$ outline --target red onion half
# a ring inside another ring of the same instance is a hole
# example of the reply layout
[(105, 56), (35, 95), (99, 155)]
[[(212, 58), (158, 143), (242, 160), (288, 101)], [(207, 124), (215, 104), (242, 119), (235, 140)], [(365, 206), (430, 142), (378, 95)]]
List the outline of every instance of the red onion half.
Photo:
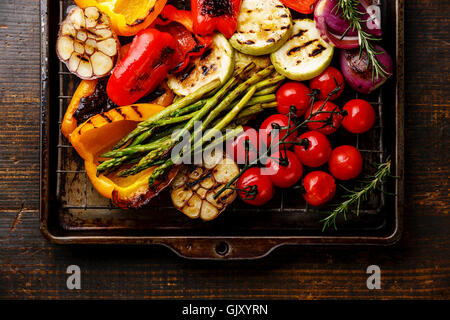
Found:
[[(320, 32), (323, 39), (329, 43), (339, 48), (346, 49), (351, 49), (359, 46), (359, 41), (357, 31), (350, 29), (342, 39), (342, 36), (348, 28), (351, 23), (343, 18), (342, 19), (341, 10), (336, 10), (337, 0), (319, 0), (315, 7), (314, 16), (316, 25)], [(361, 5), (358, 8), (360, 12), (367, 12), (361, 16), (361, 21), (368, 21), (362, 25), (363, 29), (370, 34), (377, 37), (381, 36), (380, 9), (376, 6), (372, 6), (370, 0), (360, 0)]]
[(367, 95), (382, 85), (393, 73), (393, 63), (391, 58), (385, 50), (379, 46), (375, 46), (375, 50), (382, 53), (376, 56), (377, 60), (383, 67), (387, 74), (385, 78), (380, 75), (373, 79), (372, 74), (372, 65), (367, 63), (367, 53), (363, 51), (360, 59), (359, 54), (359, 47), (351, 50), (341, 50), (340, 55), (340, 63), (341, 71), (347, 83), (356, 91)]

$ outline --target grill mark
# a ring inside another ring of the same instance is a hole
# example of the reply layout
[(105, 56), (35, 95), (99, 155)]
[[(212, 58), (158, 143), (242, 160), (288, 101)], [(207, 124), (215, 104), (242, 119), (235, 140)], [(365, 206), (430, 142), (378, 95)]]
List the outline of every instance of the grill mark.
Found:
[(100, 113), (101, 116), (109, 123), (113, 122), (112, 121), (105, 113)]
[(201, 60), (203, 60), (207, 58), (212, 52), (212, 48), (207, 48), (209, 49), (205, 50), (200, 59)]
[(307, 32), (307, 30), (299, 30), (299, 32), (293, 36), (292, 35), (293, 39), (295, 37), (301, 37), (303, 34)]
[(188, 70), (187, 68), (186, 72), (182, 73), (180, 78), (179, 78), (182, 83), (186, 78), (190, 77), (189, 76), (195, 68), (195, 65), (192, 65)]
[(130, 108), (132, 108), (134, 110), (136, 114), (138, 114), (139, 117), (142, 118), (142, 114), (139, 110), (138, 106), (134, 105)]
[(170, 47), (166, 46), (161, 52), (160, 56), (155, 62), (153, 65), (153, 68), (156, 68), (160, 66), (166, 62), (172, 55), (175, 51), (175, 50)]
[(126, 115), (122, 112), (121, 108), (114, 108), (116, 109), (112, 109), (117, 113), (125, 120), (127, 119)]
[(311, 40), (307, 42), (300, 46), (296, 47), (293, 48), (289, 50), (287, 54), (288, 56), (292, 55), (297, 52), (318, 41), (316, 38), (315, 40)]
[(143, 23), (145, 20), (143, 19), (138, 19), (136, 20), (132, 23), (131, 24), (127, 23), (127, 26), (133, 27)]
[(283, 14), (282, 16), (281, 14), (281, 18), (286, 18), (289, 16), (287, 14)]
[(203, 70), (202, 74), (205, 76), (207, 75), (210, 70), (214, 67), (214, 64), (212, 64), (208, 67), (204, 66), (202, 66), (202, 72)]
[(271, 38), (267, 39), (267, 42), (270, 43), (274, 43), (275, 41), (275, 39)]
[(245, 44), (250, 45), (254, 44), (256, 43), (252, 40), (247, 40), (245, 43)]
[(320, 54), (322, 51), (326, 50), (326, 48), (320, 44), (308, 55), (311, 57), (313, 57)]

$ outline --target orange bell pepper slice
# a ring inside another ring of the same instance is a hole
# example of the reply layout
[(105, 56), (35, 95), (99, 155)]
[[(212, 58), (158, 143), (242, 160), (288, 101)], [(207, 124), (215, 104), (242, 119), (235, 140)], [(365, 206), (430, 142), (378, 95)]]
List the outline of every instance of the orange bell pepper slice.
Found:
[(108, 15), (111, 21), (112, 28), (119, 36), (131, 36), (136, 34), (140, 31), (149, 27), (158, 16), (166, 4), (167, 0), (75, 0), (75, 2), (80, 8), (84, 8), (94, 6), (104, 13)]
[(164, 109), (164, 107), (153, 104), (137, 104), (131, 106), (119, 107), (104, 113), (96, 115), (92, 117), (74, 130), (70, 136), (70, 142), (78, 153), (84, 160), (87, 174), (95, 189), (103, 196), (113, 200), (113, 203), (122, 208), (137, 208), (146, 204), (166, 186), (169, 184), (176, 174), (175, 170), (169, 173), (168, 178), (150, 189), (148, 183), (148, 179), (155, 167), (149, 168), (135, 175), (127, 177), (118, 177), (114, 173), (106, 175), (102, 174), (97, 176), (97, 170), (100, 155), (109, 150), (122, 138), (134, 129), (139, 123)]

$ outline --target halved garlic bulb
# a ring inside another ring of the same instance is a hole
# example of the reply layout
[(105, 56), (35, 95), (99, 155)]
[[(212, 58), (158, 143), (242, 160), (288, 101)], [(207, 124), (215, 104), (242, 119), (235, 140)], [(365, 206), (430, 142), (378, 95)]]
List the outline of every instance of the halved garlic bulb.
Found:
[(108, 75), (113, 68), (117, 60), (120, 44), (116, 35), (111, 29), (109, 17), (101, 12), (95, 7), (88, 7), (84, 9), (76, 7), (71, 10), (66, 18), (61, 24), (58, 38), (56, 46), (58, 56), (62, 62), (64, 62), (70, 71), (82, 79), (89, 80), (100, 78)]
[(227, 189), (215, 200), (214, 195), (236, 176), (239, 172), (239, 168), (233, 160), (227, 157), (221, 157), (214, 163), (207, 161), (201, 166), (186, 166), (180, 170), (171, 185), (171, 197), (173, 205), (187, 216), (194, 219), (197, 218), (207, 221), (215, 219), (225, 208), (235, 200), (237, 194), (234, 189)]

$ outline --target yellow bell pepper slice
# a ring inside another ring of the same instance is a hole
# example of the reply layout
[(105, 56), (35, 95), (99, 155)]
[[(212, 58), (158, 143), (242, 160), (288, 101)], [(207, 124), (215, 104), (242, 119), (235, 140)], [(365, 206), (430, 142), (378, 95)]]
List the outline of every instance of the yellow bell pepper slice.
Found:
[(168, 0), (75, 0), (75, 2), (80, 8), (84, 8), (94, 6), (108, 15), (111, 21), (112, 28), (119, 36), (131, 36), (136, 34), (140, 31), (150, 26), (163, 9), (167, 1)]
[(176, 173), (172, 172), (167, 180), (162, 182), (154, 188), (150, 189), (148, 185), (148, 179), (155, 167), (149, 168), (135, 175), (127, 177), (119, 177), (113, 173), (107, 175), (101, 174), (97, 177), (97, 169), (100, 155), (109, 150), (122, 138), (134, 129), (139, 123), (164, 109), (162, 106), (153, 104), (135, 104), (135, 105), (116, 108), (104, 113), (94, 116), (76, 128), (70, 136), (70, 141), (73, 146), (81, 157), (85, 160), (85, 167), (88, 176), (96, 190), (103, 196), (112, 200), (118, 206), (122, 208), (137, 208), (145, 204), (169, 183)]

